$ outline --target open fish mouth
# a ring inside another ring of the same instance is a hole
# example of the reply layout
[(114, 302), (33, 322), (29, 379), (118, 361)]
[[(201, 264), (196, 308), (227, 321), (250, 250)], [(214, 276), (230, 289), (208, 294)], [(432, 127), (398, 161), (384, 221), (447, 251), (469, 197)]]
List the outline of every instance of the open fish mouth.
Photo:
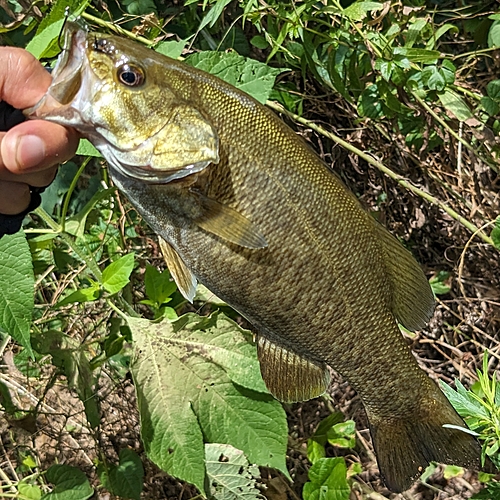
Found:
[[(33, 119), (43, 119), (74, 128), (84, 137), (90, 140), (106, 159), (112, 170), (116, 170), (125, 176), (151, 184), (163, 184), (195, 174), (206, 168), (213, 161), (218, 161), (217, 151), (209, 158), (198, 158), (191, 162), (171, 163), (167, 165), (152, 166), (152, 160), (147, 151), (157, 141), (156, 134), (162, 130), (163, 124), (140, 144), (125, 144), (113, 137), (114, 129), (104, 120), (96, 120), (97, 114), (94, 101), (98, 92), (102, 97), (104, 84), (94, 72), (89, 61), (93, 52), (104, 52), (103, 47), (107, 47), (112, 57), (115, 50), (113, 43), (106, 44), (107, 36), (89, 32), (86, 26), (69, 20), (65, 25), (63, 33), (63, 49), (52, 72), (53, 80), (47, 92), (35, 106), (24, 111), (27, 117)], [(113, 126), (120, 127), (120, 120), (115, 120)], [(127, 61), (124, 54), (122, 61)]]

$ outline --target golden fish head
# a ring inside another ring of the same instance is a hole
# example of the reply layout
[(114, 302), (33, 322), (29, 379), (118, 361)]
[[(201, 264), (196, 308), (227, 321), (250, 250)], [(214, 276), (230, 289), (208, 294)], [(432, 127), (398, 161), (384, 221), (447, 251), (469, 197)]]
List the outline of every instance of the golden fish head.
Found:
[(67, 22), (64, 32), (64, 47), (53, 72), (53, 81), (46, 94), (37, 105), (25, 112), (29, 118), (40, 118), (75, 128), (95, 145), (112, 166), (126, 176), (153, 183), (165, 183), (201, 171), (210, 164), (219, 162), (217, 132), (207, 118), (197, 109), (177, 95), (168, 82), (165, 68), (172, 60), (130, 40), (116, 36), (90, 32), (74, 22)]

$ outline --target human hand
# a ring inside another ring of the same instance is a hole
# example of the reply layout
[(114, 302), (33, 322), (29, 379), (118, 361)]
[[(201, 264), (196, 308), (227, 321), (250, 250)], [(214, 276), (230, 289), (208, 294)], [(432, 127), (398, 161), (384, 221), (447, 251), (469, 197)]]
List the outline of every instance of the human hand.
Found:
[[(11, 215), (18, 214), (26, 210), (30, 203), (30, 187), (44, 187), (52, 182), (59, 164), (69, 159), (74, 155), (78, 145), (78, 134), (72, 129), (41, 120), (29, 120), (15, 126), (6, 132), (0, 132), (0, 214)], [(4, 101), (19, 109), (25, 109), (35, 105), (45, 93), (51, 82), (51, 76), (31, 54), (22, 49), (10, 47), (0, 47), (0, 101)]]

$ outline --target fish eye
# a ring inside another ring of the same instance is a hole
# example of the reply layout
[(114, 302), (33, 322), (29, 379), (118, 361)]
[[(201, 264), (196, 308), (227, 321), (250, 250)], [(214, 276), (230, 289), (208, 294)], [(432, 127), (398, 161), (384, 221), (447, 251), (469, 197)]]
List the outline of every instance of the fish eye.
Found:
[(117, 75), (120, 82), (129, 87), (137, 87), (143, 84), (145, 78), (143, 70), (139, 67), (134, 65), (124, 64), (118, 70)]

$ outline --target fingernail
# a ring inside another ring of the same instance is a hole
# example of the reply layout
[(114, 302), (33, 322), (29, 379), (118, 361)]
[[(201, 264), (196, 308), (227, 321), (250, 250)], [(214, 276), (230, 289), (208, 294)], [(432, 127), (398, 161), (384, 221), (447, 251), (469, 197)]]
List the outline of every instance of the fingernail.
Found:
[(21, 136), (18, 141), (16, 151), (16, 160), (19, 168), (25, 170), (36, 166), (44, 161), (46, 154), (45, 144), (40, 137), (32, 135), (27, 135), (25, 136)]

